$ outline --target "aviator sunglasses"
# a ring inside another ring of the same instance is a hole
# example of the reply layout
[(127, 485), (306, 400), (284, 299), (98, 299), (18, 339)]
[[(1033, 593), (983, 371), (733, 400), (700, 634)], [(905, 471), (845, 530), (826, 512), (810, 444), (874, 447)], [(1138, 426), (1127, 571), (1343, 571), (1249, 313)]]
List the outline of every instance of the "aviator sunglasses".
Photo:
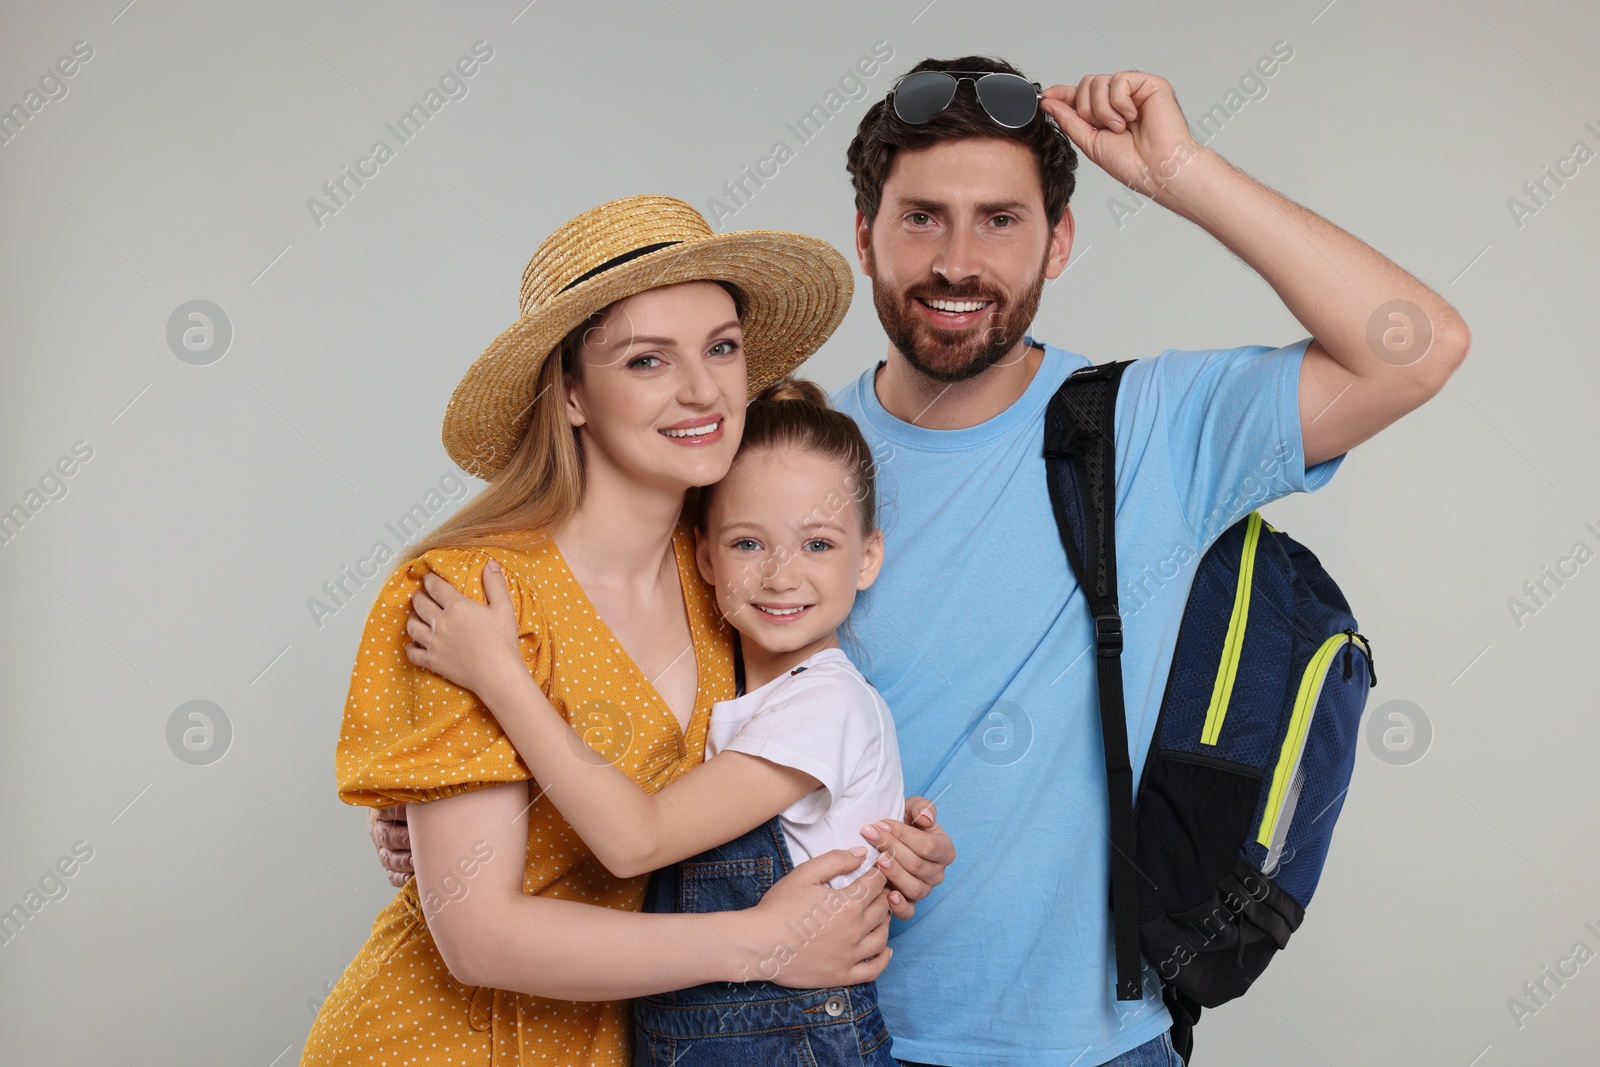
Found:
[(951, 103), (961, 81), (971, 79), (979, 103), (990, 118), (998, 124), (1011, 129), (1018, 129), (1028, 124), (1037, 112), (1042, 93), (1040, 85), (1010, 73), (967, 71), (922, 71), (907, 75), (898, 80), (890, 91), (896, 115), (904, 122), (915, 125), (923, 124)]

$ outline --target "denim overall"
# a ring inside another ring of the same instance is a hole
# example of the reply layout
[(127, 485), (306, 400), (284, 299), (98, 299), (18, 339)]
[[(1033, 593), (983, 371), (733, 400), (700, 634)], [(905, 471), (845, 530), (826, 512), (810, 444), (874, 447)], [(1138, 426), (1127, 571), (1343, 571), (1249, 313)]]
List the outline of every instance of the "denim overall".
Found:
[[(875, 982), (818, 989), (794, 989), (755, 979), (744, 982), (715, 982), (633, 1000), (635, 1067), (896, 1067), (887, 1026), (878, 1010)], [(652, 874), (642, 911), (658, 913), (708, 913), (753, 907), (776, 881), (794, 869), (777, 815), (738, 838)], [(740, 676), (737, 693), (745, 692)]]

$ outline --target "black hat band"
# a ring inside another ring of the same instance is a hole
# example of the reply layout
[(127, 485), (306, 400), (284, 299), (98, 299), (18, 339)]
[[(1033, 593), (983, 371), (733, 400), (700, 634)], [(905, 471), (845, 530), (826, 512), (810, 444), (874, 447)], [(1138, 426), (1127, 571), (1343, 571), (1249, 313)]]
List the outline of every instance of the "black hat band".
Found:
[(585, 281), (615, 267), (647, 254), (682, 242), (678, 240), (670, 240), (643, 246), (617, 256), (587, 271), (563, 287), (559, 292), (564, 292)]

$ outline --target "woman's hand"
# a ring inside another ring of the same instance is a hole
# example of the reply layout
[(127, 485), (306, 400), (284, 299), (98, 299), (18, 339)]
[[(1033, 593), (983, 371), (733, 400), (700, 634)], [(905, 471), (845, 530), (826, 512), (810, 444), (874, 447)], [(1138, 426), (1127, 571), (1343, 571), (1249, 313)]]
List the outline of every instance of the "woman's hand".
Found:
[(854, 850), (835, 849), (796, 866), (746, 912), (757, 926), (755, 944), (762, 947), (759, 957), (747, 966), (741, 980), (766, 980), (785, 987), (810, 989), (856, 984), (877, 979), (893, 954), (887, 943), (890, 914), (883, 871), (875, 867), (839, 890), (828, 886), (829, 879), (854, 871), (866, 853), (863, 845)]
[(947, 833), (937, 824), (935, 806), (924, 797), (908, 797), (905, 806), (906, 821), (885, 820), (863, 827), (861, 832), (880, 852), (876, 866), (886, 874), (890, 889), (888, 900), (896, 918), (907, 921), (914, 916), (914, 902), (928, 896), (932, 888), (944, 881), (944, 869), (955, 859), (955, 848)]
[(409, 660), (480, 696), (512, 672), (528, 673), (518, 645), (518, 629), (514, 606), (500, 564), (492, 559), (483, 570), (483, 585), (488, 603), (482, 606), (455, 589), (448, 581), (431, 571), (423, 576), (423, 589), (411, 595), (412, 613), (406, 625), (412, 641), (404, 649)]

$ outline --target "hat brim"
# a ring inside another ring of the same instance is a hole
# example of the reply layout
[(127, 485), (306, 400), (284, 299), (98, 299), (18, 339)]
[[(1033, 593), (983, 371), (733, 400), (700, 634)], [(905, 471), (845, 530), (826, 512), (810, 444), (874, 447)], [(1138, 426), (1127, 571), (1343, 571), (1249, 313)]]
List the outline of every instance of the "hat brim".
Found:
[(663, 248), (604, 271), (557, 295), (501, 333), (470, 367), (452, 394), (444, 418), (442, 439), (450, 458), (471, 475), (488, 479), (504, 467), (519, 444), (531, 416), (540, 369), (557, 344), (593, 312), (637, 292), (687, 281), (722, 280), (740, 287), (748, 301), (741, 323), (750, 397), (793, 370), (820, 347), (844, 319), (853, 294), (853, 275), (847, 260), (826, 241), (785, 231), (749, 230), (716, 235)]

